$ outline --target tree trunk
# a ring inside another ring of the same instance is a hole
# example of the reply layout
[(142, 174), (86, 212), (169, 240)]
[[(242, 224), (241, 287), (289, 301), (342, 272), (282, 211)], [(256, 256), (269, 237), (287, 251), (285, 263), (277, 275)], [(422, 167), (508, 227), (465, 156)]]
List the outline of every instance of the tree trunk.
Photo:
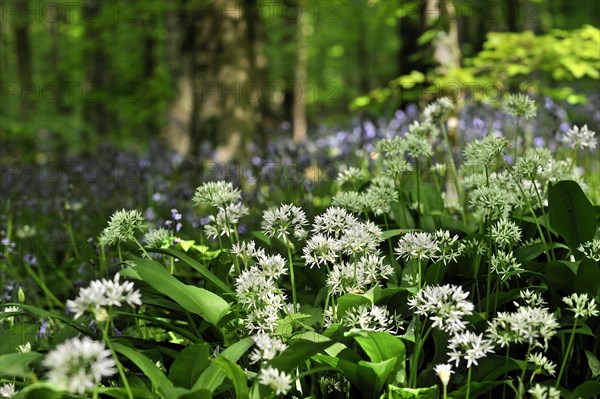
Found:
[(509, 32), (519, 32), (520, 30), (519, 16), (520, 8), (520, 0), (507, 0), (506, 4), (507, 6), (507, 24)]
[(201, 142), (208, 140), (215, 144), (215, 152), (214, 157), (217, 162), (226, 162), (234, 160), (243, 161), (247, 155), (247, 145), (256, 126), (255, 108), (251, 101), (256, 95), (256, 86), (251, 75), (250, 44), (248, 40), (248, 23), (244, 16), (247, 10), (242, 0), (218, 0), (213, 3), (204, 3), (198, 19), (195, 22), (195, 34), (193, 64), (193, 108), (191, 128), (192, 149), (197, 155)]
[(17, 58), (17, 66), (21, 97), (21, 109), (22, 117), (26, 118), (33, 107), (33, 102), (30, 94), (35, 94), (35, 89), (32, 83), (32, 73), (33, 75), (31, 47), (29, 31), (28, 8), (29, 10), (28, 0), (18, 0), (16, 4), (16, 20), (14, 25), (15, 43), (15, 50)]
[(296, 144), (302, 144), (306, 142), (307, 136), (306, 97), (308, 86), (307, 65), (308, 55), (306, 31), (308, 22), (302, 6), (302, 0), (299, 0), (298, 5), (299, 13), (297, 23), (297, 47), (295, 73), (295, 80), (296, 94), (293, 109), (293, 139)]
[(423, 5), (418, 5), (416, 11), (400, 19), (399, 19), (397, 28), (401, 43), (397, 58), (398, 66), (398, 75), (402, 75), (407, 74), (414, 70), (423, 71), (423, 65), (421, 61), (422, 55), (422, 50), (417, 41), (423, 32)]
[(104, 42), (100, 25), (102, 17), (102, 3), (97, 0), (89, 0), (83, 5), (83, 9), (86, 14), (84, 17), (85, 34), (85, 38), (87, 46), (85, 53), (86, 64), (89, 68), (86, 74), (86, 84), (82, 91), (88, 93), (84, 105), (84, 113), (86, 120), (92, 125), (93, 133), (100, 135), (105, 135), (108, 131), (108, 117), (103, 93), (107, 90), (106, 67), (106, 61), (107, 55), (104, 49)]

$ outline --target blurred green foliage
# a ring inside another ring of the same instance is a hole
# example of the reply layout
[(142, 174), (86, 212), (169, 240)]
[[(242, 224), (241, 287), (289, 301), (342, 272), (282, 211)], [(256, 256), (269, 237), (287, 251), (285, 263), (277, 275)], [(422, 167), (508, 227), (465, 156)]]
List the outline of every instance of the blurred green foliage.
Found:
[(600, 75), (600, 30), (590, 25), (586, 25), (581, 28), (570, 31), (562, 30), (552, 30), (549, 34), (537, 35), (530, 31), (517, 33), (505, 32), (489, 32), (483, 50), (472, 58), (464, 59), (463, 66), (456, 68), (438, 68), (425, 73), (415, 71), (392, 80), (387, 87), (374, 90), (364, 96), (356, 98), (350, 106), (354, 109), (371, 107), (376, 109), (381, 108), (386, 102), (400, 99), (412, 101), (427, 100), (427, 94), (438, 96), (446, 95), (459, 99), (469, 98), (482, 101), (491, 100), (500, 100), (502, 95), (517, 90), (548, 95), (557, 100), (565, 100), (573, 104), (586, 104), (586, 93), (598, 86)]

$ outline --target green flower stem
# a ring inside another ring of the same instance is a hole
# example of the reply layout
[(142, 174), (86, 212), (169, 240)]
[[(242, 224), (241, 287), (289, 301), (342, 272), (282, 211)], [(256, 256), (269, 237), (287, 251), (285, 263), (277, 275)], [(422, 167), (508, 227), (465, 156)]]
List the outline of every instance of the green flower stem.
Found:
[(43, 280), (39, 277), (27, 262), (23, 262), (26, 271), (30, 276), (42, 290), (46, 296), (49, 307), (53, 310), (53, 304), (60, 308), (64, 307), (63, 303), (57, 298), (47, 286)]
[(472, 372), (472, 367), (469, 367), (468, 370), (467, 386), (466, 399), (469, 399), (470, 395), (470, 388)]
[(514, 151), (513, 166), (515, 162), (516, 162), (518, 154), (518, 146), (519, 130), (519, 126), (520, 118), (518, 115), (516, 119), (515, 132)]
[[(416, 170), (415, 177), (416, 181), (417, 201), (417, 210), (416, 214), (418, 222), (419, 224), (421, 221), (421, 201), (420, 196), (421, 198), (420, 191), (420, 164), (418, 158), (415, 161)], [(417, 226), (418, 228), (418, 223)]]
[(488, 262), (487, 269), (486, 294), (486, 312), (485, 310), (486, 318), (489, 315), (491, 302), (491, 281), (492, 277), (491, 272), (491, 264), (490, 264), (492, 248), (492, 239), (490, 226), (491, 224), (490, 217), (486, 218), (486, 223), (488, 234), (488, 241), (487, 258)]
[[(445, 124), (441, 121), (440, 126), (446, 147), (448, 160), (450, 164), (449, 172), (450, 171), (449, 176), (453, 181), (456, 193), (458, 203), (461, 204), (461, 194), (460, 187), (458, 181), (458, 175), (457, 170), (455, 165), (452, 151), (452, 147), (445, 126)], [(466, 222), (466, 206), (463, 202), (463, 212), (462, 214), (463, 218), (463, 222)]]
[(297, 313), (297, 298), (296, 294), (295, 277), (293, 265), (293, 259), (290, 246), (286, 239), (285, 245), (286, 244), (287, 249), (289, 265), (290, 267), (290, 273), (292, 290), (293, 308), (294, 306), (293, 313)]
[(73, 247), (74, 253), (77, 258), (80, 258), (80, 253), (79, 253), (77, 245), (70, 220), (68, 219), (65, 223), (66, 230), (70, 240), (71, 240)]
[(134, 399), (130, 386), (125, 373), (122, 365), (110, 340), (108, 336), (108, 328), (110, 323), (106, 322), (102, 329), (103, 339), (106, 344), (111, 352), (116, 363), (119, 374), (124, 385), (129, 399)]
[(520, 378), (520, 382), (523, 383), (526, 373), (528, 361), (527, 359), (528, 359), (531, 352), (531, 344), (529, 344), (525, 358), (525, 363), (526, 363), (522, 370), (522, 372)]
[[(507, 344), (505, 354), (505, 358), (504, 377), (502, 378), (506, 379), (508, 374), (508, 369), (509, 351), (509, 347)], [(502, 399), (505, 399), (506, 389), (507, 384), (505, 383), (503, 384)]]
[(134, 237), (133, 238), (134, 241), (137, 245), (142, 251), (144, 255), (147, 259), (152, 259), (148, 253), (138, 240)]
[(568, 343), (566, 352), (564, 354), (562, 361), (561, 366), (555, 385), (555, 389), (558, 389), (566, 366), (569, 360), (573, 346), (576, 328), (578, 319), (575, 317), (573, 326)]
[[(538, 189), (536, 184), (533, 184), (533, 185), (535, 189), (536, 195), (539, 202), (542, 213), (544, 219), (546, 230), (548, 234), (548, 240), (551, 246), (553, 244), (552, 237), (550, 230), (550, 224), (548, 216), (544, 208), (541, 196)], [(553, 248), (550, 248), (550, 253), (552, 257), (553, 261), (554, 260), (556, 259), (555, 255), (554, 250)]]
[[(391, 262), (393, 262), (394, 257), (393, 254), (393, 245), (390, 237), (387, 240), (389, 249), (390, 261)], [(386, 213), (383, 213), (384, 222), (386, 227), (387, 232), (388, 231), (390, 230), (388, 221)]]
[[(531, 202), (522, 185), (520, 179), (516, 178), (515, 181), (521, 193), (527, 204), (529, 210), (533, 218), (537, 228), (538, 232), (546, 250), (545, 253), (548, 261), (552, 261), (552, 258), (550, 254), (550, 250), (544, 234), (538, 221), (532, 206)], [(504, 160), (504, 164), (507, 170), (511, 169)]]
[(416, 337), (415, 346), (415, 351), (412, 359), (409, 379), (408, 384), (409, 387), (416, 388), (417, 382), (417, 375), (419, 358), (424, 344), (432, 329), (431, 325), (424, 334), (422, 333), (426, 326), (425, 322), (421, 328)]
[(418, 288), (421, 289), (421, 259), (420, 255), (417, 259), (417, 274)]
[(123, 261), (121, 249), (120, 244), (121, 243), (117, 243), (117, 247), (118, 255), (121, 266), (121, 270), (123, 270)]

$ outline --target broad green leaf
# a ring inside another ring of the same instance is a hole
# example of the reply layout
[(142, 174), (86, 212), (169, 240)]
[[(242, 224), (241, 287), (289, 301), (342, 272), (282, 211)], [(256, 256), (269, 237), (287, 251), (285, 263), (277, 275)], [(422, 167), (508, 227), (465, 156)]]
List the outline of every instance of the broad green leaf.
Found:
[[(493, 389), (497, 386), (503, 383), (500, 381), (485, 381), (481, 382), (473, 381), (472, 380), (470, 388), (470, 398), (475, 398)], [(467, 388), (466, 384), (459, 389), (449, 394), (448, 397), (454, 399), (462, 399), (466, 398), (466, 394)]]
[(224, 357), (217, 357), (213, 362), (218, 365), (232, 382), (235, 390), (236, 398), (241, 399), (247, 399), (249, 396), (249, 392), (246, 380), (246, 376), (243, 370), (239, 365), (232, 361)]
[(186, 388), (191, 388), (201, 374), (210, 364), (210, 345), (206, 343), (194, 344), (182, 350), (175, 359), (169, 371), (169, 378), (175, 386)]
[(402, 341), (399, 339), (386, 332), (373, 331), (369, 331), (364, 333), (366, 334), (353, 337), (373, 362), (379, 362), (394, 358), (398, 358), (404, 360), (405, 354), (405, 347)]
[(172, 387), (161, 388), (160, 391), (164, 396), (170, 399), (212, 399), (213, 397), (212, 392), (208, 391), (210, 390), (202, 389), (190, 390), (178, 387)]
[(219, 296), (207, 290), (197, 287), (184, 284), (171, 275), (160, 263), (149, 260), (137, 260), (134, 269), (144, 281), (156, 290), (161, 293), (172, 299), (188, 311), (201, 316), (210, 323), (216, 326), (222, 317), (229, 311), (230, 307), (228, 303)]
[[(197, 337), (194, 333), (184, 328), (179, 327), (172, 322), (166, 321), (162, 319), (155, 317), (149, 316), (142, 314), (123, 312), (115, 312), (116, 315), (121, 315), (129, 317), (136, 318), (148, 321), (153, 324), (154, 324), (163, 328), (167, 331), (171, 331), (180, 335), (188, 339), (192, 342), (202, 341), (202, 338)], [(144, 304), (147, 305), (151, 302), (145, 299), (144, 298)], [(177, 306), (176, 304), (173, 305)]]
[(357, 306), (365, 304), (370, 305), (372, 304), (370, 300), (366, 297), (361, 295), (355, 294), (346, 294), (339, 298), (338, 303), (338, 317), (343, 317), (348, 309)]
[(595, 377), (600, 376), (600, 362), (593, 352), (591, 352), (586, 350), (585, 352), (588, 362), (588, 364), (592, 372), (592, 378), (597, 378)]
[(19, 390), (11, 399), (37, 399), (41, 398), (48, 399), (58, 399), (63, 397), (63, 393), (55, 391), (56, 387), (49, 383), (44, 381), (37, 381)]
[[(206, 390), (212, 393), (222, 384), (226, 376), (223, 370), (216, 364), (212, 363), (201, 375), (196, 381), (192, 388), (192, 391), (201, 389)], [(235, 362), (241, 358), (254, 343), (253, 339), (248, 337), (237, 342), (224, 350), (219, 356)]]
[(391, 238), (399, 235), (403, 233), (405, 231), (401, 229), (394, 229), (385, 231), (381, 234), (381, 238), (382, 240), (386, 240), (389, 238)]
[(600, 381), (586, 381), (580, 385), (573, 391), (569, 397), (571, 399), (595, 399), (600, 393)]
[(301, 324), (301, 320), (305, 320), (310, 318), (311, 316), (307, 314), (294, 313), (289, 315), (288, 315), (281, 319), (277, 322), (276, 333), (284, 337), (289, 337), (293, 332), (293, 326), (297, 324), (297, 326)]
[(338, 342), (334, 342), (329, 338), (321, 334), (314, 332), (304, 332), (294, 336), (295, 339), (302, 339), (314, 342), (332, 342), (332, 345), (324, 350), (327, 354), (334, 357), (343, 350), (348, 348), (342, 343)]
[(184, 252), (188, 252), (191, 247), (195, 244), (195, 241), (193, 240), (180, 240), (178, 243), (184, 251)]
[(157, 390), (162, 387), (172, 387), (173, 384), (156, 365), (155, 363), (146, 356), (134, 348), (118, 342), (112, 342), (115, 351), (123, 355), (133, 362), (151, 381), (155, 390)]
[(573, 291), (581, 293), (587, 293), (592, 297), (596, 297), (600, 290), (600, 263), (590, 259), (585, 259), (580, 262), (577, 272), (577, 275), (574, 279), (574, 289)]
[(359, 369), (358, 369), (361, 374), (367, 369), (373, 371), (375, 378), (372, 388), (374, 394), (377, 395), (382, 389), (388, 377), (392, 372), (395, 368), (398, 358), (392, 358), (378, 363), (362, 361), (358, 362)]
[(552, 229), (565, 239), (568, 245), (573, 249), (577, 248), (580, 244), (593, 239), (597, 228), (596, 223), (595, 211), (593, 206), (587, 198), (579, 184), (573, 181), (562, 181), (550, 186), (548, 195), (549, 209), (549, 219)]
[(31, 352), (27, 353), (13, 353), (0, 355), (0, 375), (3, 376), (31, 378), (35, 375), (28, 365), (33, 362), (42, 358), (42, 354), (35, 352)]
[(260, 240), (266, 244), (267, 246), (271, 246), (271, 239), (263, 233), (259, 231), (252, 231), (252, 235), (256, 238)]
[(422, 388), (404, 388), (396, 386), (391, 385), (387, 388), (389, 388), (389, 399), (439, 399), (438, 385), (434, 386)]
[(333, 341), (317, 342), (302, 340), (292, 340), (290, 343), (288, 348), (281, 354), (269, 362), (270, 365), (282, 371), (289, 372), (303, 363), (312, 356), (323, 351), (330, 346), (333, 345)]
[[(123, 387), (99, 387), (97, 390), (101, 397), (105, 396), (112, 397), (118, 399), (128, 399), (129, 397), (127, 390)], [(131, 390), (135, 398), (152, 398), (154, 395), (150, 392), (148, 388), (142, 389), (135, 387), (131, 386)], [(131, 380), (131, 374), (127, 378)], [(131, 384), (131, 381), (128, 382)]]
[(84, 323), (78, 322), (69, 317), (51, 312), (43, 309), (38, 308), (34, 306), (17, 304), (6, 304), (9, 305), (22, 306), (26, 310), (31, 313), (44, 318), (54, 318), (60, 320), (76, 329), (86, 335), (94, 335), (91, 331)]
[(205, 279), (211, 283), (222, 292), (227, 293), (232, 293), (233, 291), (220, 279), (214, 274), (205, 266), (182, 252), (171, 249), (164, 249), (160, 248), (158, 249), (149, 249), (150, 252), (162, 253), (176, 258), (180, 260), (200, 273)]

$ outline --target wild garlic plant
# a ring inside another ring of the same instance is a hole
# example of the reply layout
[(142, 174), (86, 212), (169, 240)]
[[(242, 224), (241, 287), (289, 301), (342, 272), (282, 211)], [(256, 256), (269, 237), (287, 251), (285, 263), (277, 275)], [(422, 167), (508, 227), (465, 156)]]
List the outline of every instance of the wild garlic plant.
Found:
[[(23, 389), (34, 390), (29, 397), (50, 390), (80, 397), (180, 397), (185, 396), (242, 397), (426, 397), (559, 398), (594, 387), (585, 381), (598, 379), (596, 333), (598, 326), (600, 239), (596, 207), (588, 198), (596, 186), (589, 183), (593, 170), (582, 170), (578, 162), (596, 154), (598, 140), (589, 126), (564, 126), (556, 150), (531, 144), (533, 120), (542, 112), (529, 96), (509, 96), (504, 110), (513, 121), (504, 132), (495, 126), (482, 126), (479, 139), (469, 140), (459, 152), (457, 144), (463, 127), (454, 123), (460, 105), (444, 98), (435, 101), (398, 131), (377, 142), (360, 161), (350, 158), (331, 182), (312, 182), (296, 193), (261, 186), (252, 196), (226, 181), (205, 182), (196, 188), (190, 204), (167, 202), (146, 211), (124, 210), (115, 212), (100, 235), (100, 259), (69, 258), (82, 278), (51, 290), (40, 264), (49, 257), (22, 256), (12, 241), (31, 238), (26, 229), (8, 226), (2, 234), (2, 268), (22, 257), (32, 281), (6, 281), (0, 309), (0, 328), (16, 342), (0, 346), (21, 365), (16, 375), (0, 374), (0, 394), (7, 396)], [(103, 247), (113, 246), (120, 262), (110, 265)]]

